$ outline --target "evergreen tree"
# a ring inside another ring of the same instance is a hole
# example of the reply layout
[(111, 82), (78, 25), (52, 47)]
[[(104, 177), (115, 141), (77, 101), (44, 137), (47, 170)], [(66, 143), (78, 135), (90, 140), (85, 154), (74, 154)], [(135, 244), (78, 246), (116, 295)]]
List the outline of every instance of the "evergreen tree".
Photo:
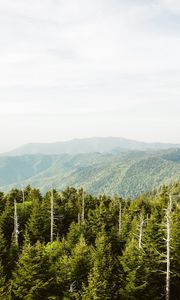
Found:
[(121, 282), (120, 293), (122, 299), (125, 300), (131, 299), (134, 300), (139, 299), (143, 299), (144, 292), (144, 288), (145, 288), (147, 283), (145, 278), (143, 276), (143, 268), (142, 251), (138, 246), (138, 242), (134, 237), (127, 242), (124, 252), (123, 250), (123, 254), (120, 258), (120, 263), (122, 267), (123, 271), (120, 275)]
[(49, 270), (49, 261), (47, 256), (44, 250), (44, 246), (38, 241), (35, 245), (32, 245), (27, 241), (24, 246), (21, 254), (18, 261), (16, 269), (13, 273), (12, 286), (12, 297), (16, 299), (22, 299), (26, 300), (37, 299), (47, 299), (50, 292), (50, 287), (53, 280)]
[(14, 219), (13, 221), (14, 213), (14, 209), (12, 205), (7, 204), (4, 211), (2, 213), (0, 217), (0, 227), (1, 231), (5, 238), (6, 242), (8, 246), (9, 248), (12, 240), (12, 236), (14, 228)]
[(2, 192), (0, 192), (0, 215), (4, 210), (6, 205), (6, 201), (4, 195), (4, 193)]
[(3, 234), (1, 228), (0, 231), (0, 261), (4, 261), (4, 264), (6, 260), (7, 262), (6, 258), (7, 260), (7, 253), (6, 242)]
[(170, 243), (171, 247), (171, 258), (170, 262), (171, 266), (171, 272), (170, 291), (170, 299), (174, 300), (175, 299), (179, 300), (178, 299), (178, 295), (180, 295), (180, 207), (177, 202), (176, 204), (175, 202), (175, 206), (173, 209), (171, 217), (171, 239)]
[(6, 279), (4, 273), (3, 267), (0, 259), (0, 300), (2, 300), (6, 299), (5, 285)]
[(101, 300), (118, 299), (118, 280), (115, 266), (115, 262), (112, 255), (111, 246), (105, 234), (101, 234), (96, 240), (96, 247), (92, 250), (91, 255), (92, 263), (93, 265), (88, 277), (88, 286), (84, 287), (84, 291), (82, 294), (82, 300)]
[(27, 230), (30, 240), (34, 243), (38, 241), (42, 242), (49, 241), (50, 239), (49, 232), (47, 233), (45, 224), (46, 218), (44, 215), (44, 211), (42, 208), (42, 202), (38, 199), (33, 200), (32, 209), (28, 224), (27, 225)]
[(71, 298), (75, 299), (76, 296), (80, 291), (82, 287), (82, 284), (87, 282), (87, 278), (90, 267), (90, 253), (89, 248), (87, 245), (83, 236), (81, 236), (78, 242), (71, 251), (71, 253), (67, 251), (61, 256), (60, 255), (59, 259), (56, 264), (56, 270), (54, 270), (56, 274), (57, 278), (57, 282), (59, 293), (63, 299), (71, 299)]

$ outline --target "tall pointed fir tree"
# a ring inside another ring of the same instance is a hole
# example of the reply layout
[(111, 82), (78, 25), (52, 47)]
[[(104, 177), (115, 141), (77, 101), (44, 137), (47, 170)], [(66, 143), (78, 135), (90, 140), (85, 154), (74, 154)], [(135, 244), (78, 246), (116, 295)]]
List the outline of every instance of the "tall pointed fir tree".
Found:
[(12, 299), (22, 299), (26, 300), (37, 299), (41, 300), (47, 299), (51, 289), (51, 285), (53, 278), (50, 273), (50, 269), (49, 262), (48, 258), (44, 250), (44, 246), (38, 241), (36, 244), (32, 245), (27, 241), (24, 245), (22, 252), (17, 263), (16, 269), (13, 273), (12, 285), (12, 289), (11, 293)]
[(117, 262), (113, 258), (111, 246), (105, 233), (102, 233), (96, 240), (96, 244), (95, 248), (91, 251), (92, 267), (88, 277), (88, 286), (84, 288), (82, 295), (82, 300), (103, 300), (118, 299), (119, 287), (118, 273), (117, 270), (118, 269)]

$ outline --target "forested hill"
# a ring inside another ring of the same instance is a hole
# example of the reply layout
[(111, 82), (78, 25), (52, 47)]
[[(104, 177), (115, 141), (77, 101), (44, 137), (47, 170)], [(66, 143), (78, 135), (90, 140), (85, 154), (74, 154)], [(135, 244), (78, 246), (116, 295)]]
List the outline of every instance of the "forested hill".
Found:
[[(28, 186), (23, 191), (15, 189), (8, 194), (0, 193), (0, 300), (8, 299), (19, 300), (29, 299), (40, 300), (56, 299), (63, 300), (111, 300), (158, 300), (162, 299), (179, 300), (180, 290), (180, 226), (180, 182), (170, 186), (163, 186), (157, 191), (143, 195), (132, 201), (117, 197), (102, 196), (94, 197), (81, 189), (77, 190), (71, 186), (60, 193), (55, 190), (49, 191), (43, 196), (38, 189), (33, 189)], [(166, 298), (166, 287), (170, 285), (170, 293), (168, 288), (168, 298)], [(167, 270), (170, 277), (169, 281), (165, 280)], [(170, 261), (170, 269), (167, 263), (168, 257)]]
[(180, 149), (168, 149), (170, 150), (152, 151), (130, 151), (118, 154), (112, 154), (92, 153), (73, 155), (66, 154), (58, 155), (30, 155), (11, 157), (0, 157), (0, 189), (4, 191), (8, 191), (13, 187), (21, 187), (29, 184), (40, 189), (42, 192), (46, 192), (52, 184), (57, 190), (61, 190), (68, 186), (80, 187), (83, 186), (86, 190), (94, 195), (105, 193), (111, 195), (117, 194), (126, 197), (135, 197), (140, 194), (158, 187), (163, 184), (167, 184), (180, 179)]

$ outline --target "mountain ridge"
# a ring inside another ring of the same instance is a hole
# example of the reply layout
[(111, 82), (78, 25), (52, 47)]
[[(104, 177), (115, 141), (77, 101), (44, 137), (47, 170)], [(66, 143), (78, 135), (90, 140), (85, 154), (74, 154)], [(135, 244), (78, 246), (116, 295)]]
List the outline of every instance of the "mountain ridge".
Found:
[(14, 187), (22, 187), (22, 185), (29, 185), (39, 188), (42, 192), (46, 192), (52, 185), (58, 190), (61, 190), (68, 186), (83, 187), (89, 192), (95, 195), (102, 194), (116, 195), (121, 195), (125, 197), (135, 197), (143, 193), (158, 187), (163, 184), (167, 184), (180, 179), (180, 149), (168, 149), (170, 150), (147, 151), (135, 151), (123, 152), (118, 154), (106, 153), (88, 153), (72, 155), (68, 154), (54, 155), (34, 155), (14, 156), (0, 157), (0, 190), (7, 191)]
[(1, 156), (18, 156), (26, 154), (41, 154), (50, 155), (67, 153), (72, 155), (80, 153), (98, 152), (103, 153), (114, 153), (125, 152), (131, 150), (159, 150), (173, 148), (180, 148), (180, 144), (166, 143), (154, 143), (132, 140), (120, 137), (94, 137), (90, 138), (74, 139), (62, 142), (48, 143), (32, 143), (26, 144), (11, 151), (6, 153), (1, 154)]

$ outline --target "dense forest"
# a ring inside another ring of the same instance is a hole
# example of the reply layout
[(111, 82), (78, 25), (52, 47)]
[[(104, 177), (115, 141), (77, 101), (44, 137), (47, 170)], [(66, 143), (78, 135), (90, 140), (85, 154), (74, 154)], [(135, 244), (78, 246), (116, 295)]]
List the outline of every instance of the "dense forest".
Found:
[(157, 300), (164, 299), (175, 300), (180, 299), (180, 227), (180, 183), (168, 186), (163, 186), (159, 189), (141, 196), (134, 200), (112, 197), (104, 195), (98, 196), (93, 196), (84, 191), (70, 187), (59, 193), (54, 188), (42, 196), (39, 190), (28, 186), (23, 190), (13, 188), (9, 194), (0, 193), (0, 299), (38, 299), (62, 299), (103, 300), (118, 299)]
[(86, 191), (93, 195), (105, 194), (113, 196), (115, 194), (127, 198), (127, 197), (134, 198), (144, 193), (176, 181), (180, 181), (180, 149), (167, 149), (169, 150), (147, 151), (128, 151), (120, 153), (89, 153), (73, 155), (66, 154), (58, 155), (44, 155), (40, 154), (34, 155), (28, 155), (9, 157), (0, 156), (0, 190), (8, 193), (13, 187), (21, 188), (22, 184), (25, 186), (30, 185), (39, 189), (43, 194), (49, 190), (49, 183), (53, 184), (53, 187), (60, 191), (64, 190), (68, 186), (72, 186), (78, 189), (83, 186)]

